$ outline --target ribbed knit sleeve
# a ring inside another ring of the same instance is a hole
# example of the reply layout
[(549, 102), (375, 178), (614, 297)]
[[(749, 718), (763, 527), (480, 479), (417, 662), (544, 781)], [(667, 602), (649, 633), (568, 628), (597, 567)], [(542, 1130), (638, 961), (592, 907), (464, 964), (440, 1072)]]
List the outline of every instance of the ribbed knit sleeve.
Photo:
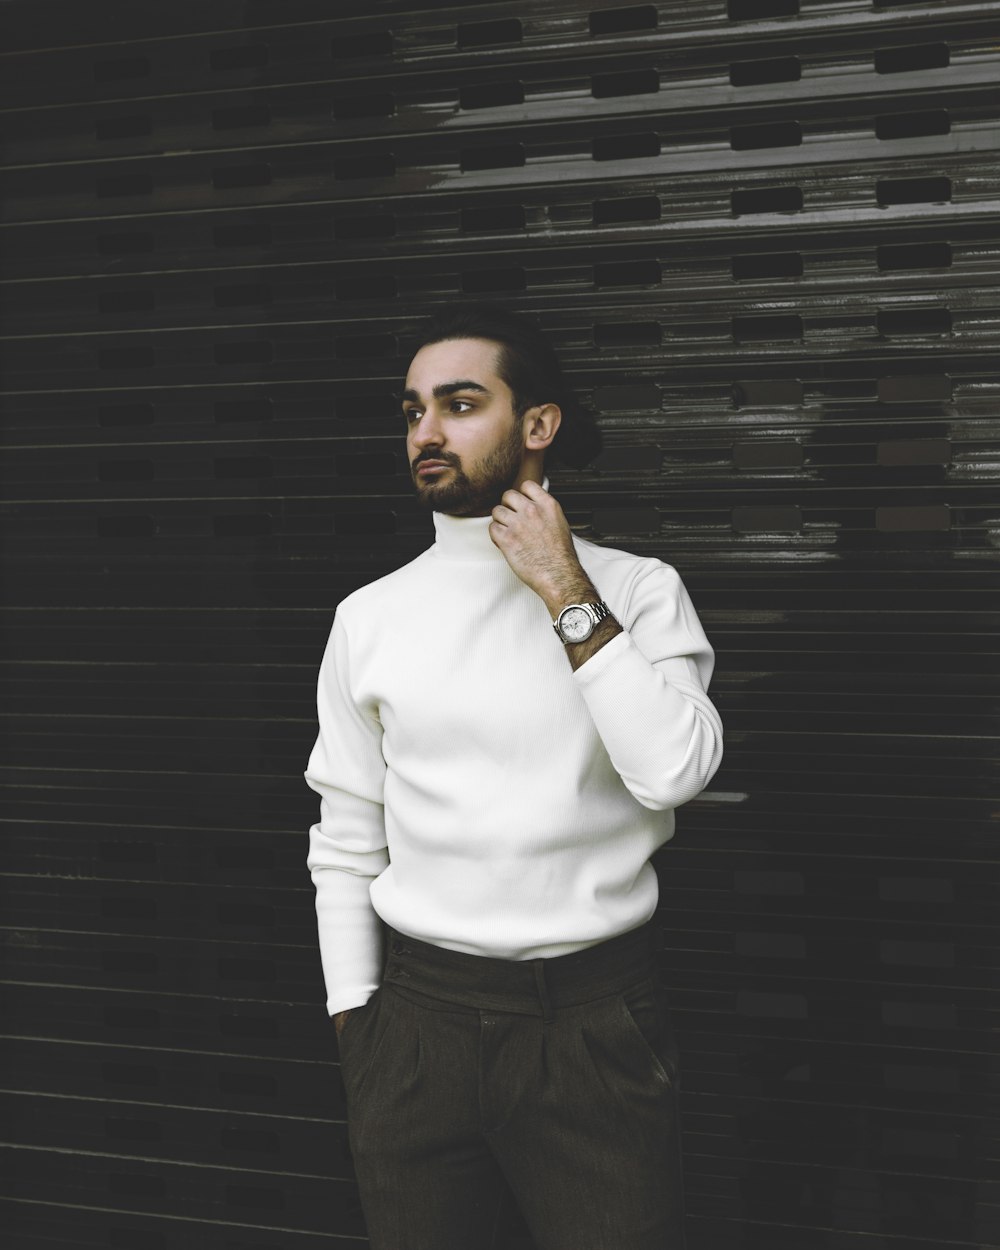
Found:
[(335, 618), (319, 670), (317, 692), (319, 732), (304, 774), (307, 784), (320, 795), (320, 821), (310, 828), (307, 863), (314, 885), (320, 950), (329, 1015), (365, 1003), (381, 981), (381, 925), (370, 901), (369, 886), (388, 864), (383, 803), (385, 765), (381, 749), (382, 728), (373, 710), (357, 706), (351, 692), (349, 637), (340, 611)]
[(663, 810), (684, 804), (702, 791), (718, 769), (722, 756), (722, 725), (718, 714), (706, 693), (714, 666), (714, 656), (686, 590), (675, 569), (659, 561), (646, 561), (631, 587), (621, 621), (625, 631), (612, 639), (573, 674), (612, 764), (635, 799), (650, 810)]

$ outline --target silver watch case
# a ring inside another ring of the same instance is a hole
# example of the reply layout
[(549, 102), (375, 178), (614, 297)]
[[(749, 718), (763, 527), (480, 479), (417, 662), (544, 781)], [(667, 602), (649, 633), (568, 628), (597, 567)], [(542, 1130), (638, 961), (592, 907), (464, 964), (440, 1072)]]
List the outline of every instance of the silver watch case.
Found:
[(609, 607), (604, 601), (596, 603), (572, 604), (564, 608), (553, 623), (556, 634), (563, 643), (577, 643), (585, 641), (590, 637), (597, 625), (611, 614)]

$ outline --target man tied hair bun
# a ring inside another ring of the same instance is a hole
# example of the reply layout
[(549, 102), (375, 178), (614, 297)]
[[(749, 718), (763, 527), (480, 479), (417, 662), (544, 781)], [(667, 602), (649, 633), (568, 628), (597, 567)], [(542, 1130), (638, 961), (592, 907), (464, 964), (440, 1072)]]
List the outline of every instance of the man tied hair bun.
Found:
[(519, 418), (531, 407), (547, 403), (557, 404), (562, 414), (560, 426), (545, 454), (546, 466), (551, 461), (580, 469), (590, 463), (602, 449), (602, 437), (593, 414), (580, 403), (564, 376), (558, 358), (534, 318), (491, 303), (478, 302), (472, 304), (453, 306), (434, 315), (424, 328), (413, 352), (428, 344), (454, 339), (473, 338), (495, 341), (499, 347), (497, 370), (499, 376), (511, 390), (514, 413)]

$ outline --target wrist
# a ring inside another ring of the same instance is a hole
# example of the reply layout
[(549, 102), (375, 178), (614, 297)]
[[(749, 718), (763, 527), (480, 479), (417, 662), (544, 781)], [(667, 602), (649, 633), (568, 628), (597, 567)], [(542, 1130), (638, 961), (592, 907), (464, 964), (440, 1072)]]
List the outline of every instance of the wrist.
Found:
[(541, 595), (551, 616), (554, 620), (564, 608), (572, 604), (579, 604), (599, 601), (601, 596), (581, 568), (579, 575), (571, 575), (553, 582), (545, 588)]

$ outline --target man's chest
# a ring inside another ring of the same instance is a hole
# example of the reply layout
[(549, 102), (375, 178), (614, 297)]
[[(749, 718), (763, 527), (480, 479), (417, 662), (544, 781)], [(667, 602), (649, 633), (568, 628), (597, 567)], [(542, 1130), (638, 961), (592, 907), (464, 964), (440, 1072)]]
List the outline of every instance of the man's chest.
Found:
[(589, 725), (589, 715), (543, 601), (529, 591), (522, 596), (478, 594), (449, 611), (439, 602), (414, 603), (413, 609), (380, 625), (363, 667), (357, 674), (355, 696), (379, 717), (386, 752), (423, 755), (446, 751), (458, 754), (471, 749), (514, 751), (525, 741), (563, 737), (582, 717)]

